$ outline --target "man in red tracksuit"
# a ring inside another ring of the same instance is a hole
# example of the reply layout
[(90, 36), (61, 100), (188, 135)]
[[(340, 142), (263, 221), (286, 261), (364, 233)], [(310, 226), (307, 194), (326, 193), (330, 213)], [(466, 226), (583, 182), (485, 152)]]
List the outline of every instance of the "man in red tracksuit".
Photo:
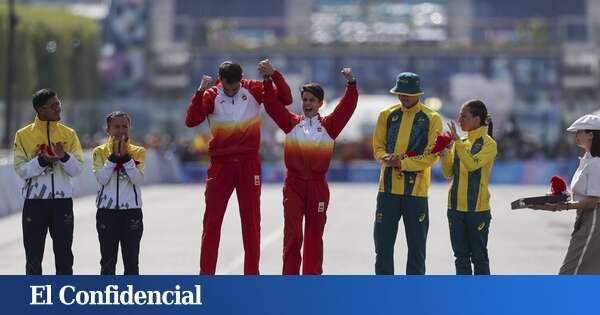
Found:
[[(186, 122), (187, 127), (193, 127), (208, 119), (212, 136), (209, 143), (209, 155), (211, 160), (208, 172), (205, 195), (206, 210), (204, 214), (201, 245), (200, 274), (215, 275), (222, 222), (228, 201), (234, 189), (236, 190), (242, 224), (242, 234), (245, 254), (244, 265), (244, 274), (259, 274), (260, 240), (260, 211), (261, 169), (258, 151), (260, 142), (260, 106), (264, 87), (262, 81), (242, 79), (242, 69), (239, 64), (227, 61), (219, 66), (219, 83), (209, 88), (212, 83), (212, 78), (203, 75), (202, 83), (192, 99), (187, 111)], [(261, 73), (271, 76), (276, 87), (279, 101), (284, 104), (291, 104), (292, 100), (290, 89), (279, 72), (275, 71), (269, 60), (260, 61)]]
[(344, 96), (330, 115), (321, 118), (318, 112), (323, 103), (324, 91), (317, 83), (310, 83), (303, 86), (301, 91), (303, 116), (293, 114), (286, 109), (273, 90), (269, 80), (264, 80), (265, 92), (264, 100), (266, 111), (286, 134), (284, 149), (285, 163), (288, 170), (284, 187), (284, 234), (283, 257), (283, 274), (299, 274), (302, 257), (300, 251), (303, 241), (303, 217), (307, 220), (304, 227), (303, 274), (322, 275), (323, 247), (322, 237), (326, 220), (326, 213), (329, 201), (329, 192), (326, 176), (334, 149), (334, 141), (352, 116), (358, 102), (358, 93), (351, 69), (343, 68), (342, 73), (348, 82)]

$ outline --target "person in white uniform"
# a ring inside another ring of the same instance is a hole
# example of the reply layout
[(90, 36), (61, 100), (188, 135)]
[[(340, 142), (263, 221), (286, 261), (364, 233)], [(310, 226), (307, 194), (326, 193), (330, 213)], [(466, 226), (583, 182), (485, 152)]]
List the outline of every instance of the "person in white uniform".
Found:
[(575, 121), (567, 130), (576, 134), (576, 144), (585, 150), (584, 156), (580, 158), (579, 166), (572, 179), (570, 187), (572, 195), (572, 201), (566, 204), (535, 205), (530, 208), (537, 209), (558, 211), (572, 209), (577, 210), (577, 216), (567, 253), (558, 274), (600, 274), (600, 116), (592, 115), (585, 115)]

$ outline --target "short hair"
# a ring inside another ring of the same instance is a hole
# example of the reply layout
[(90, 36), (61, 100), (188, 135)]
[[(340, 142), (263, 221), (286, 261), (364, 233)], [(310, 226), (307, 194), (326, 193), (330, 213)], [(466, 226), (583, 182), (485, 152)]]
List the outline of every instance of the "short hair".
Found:
[(305, 84), (301, 87), (301, 94), (304, 92), (308, 92), (312, 94), (320, 100), (318, 101), (323, 101), (324, 97), (324, 91), (322, 87), (317, 83), (313, 82)]
[(239, 64), (231, 61), (224, 61), (219, 67), (219, 75), (221, 80), (230, 83), (235, 83), (241, 81), (242, 77), (242, 72), (243, 74), (242, 68)]
[(592, 142), (590, 150), (590, 154), (594, 157), (600, 157), (600, 130), (585, 130), (585, 132), (594, 134), (593, 135)]
[(120, 117), (125, 117), (131, 125), (131, 121), (129, 116), (126, 112), (122, 111), (113, 111), (115, 112), (111, 112), (106, 118), (106, 124), (108, 128), (110, 122), (115, 118)]
[(47, 101), (57, 95), (56, 92), (53, 91), (47, 88), (42, 88), (44, 89), (39, 90), (33, 94), (32, 102), (33, 104), (33, 108), (37, 111), (38, 108), (46, 104)]

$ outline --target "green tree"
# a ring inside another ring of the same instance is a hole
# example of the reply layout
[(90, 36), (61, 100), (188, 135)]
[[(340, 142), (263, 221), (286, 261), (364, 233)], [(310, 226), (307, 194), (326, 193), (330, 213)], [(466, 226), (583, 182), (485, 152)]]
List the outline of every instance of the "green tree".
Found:
[[(88, 18), (72, 15), (68, 10), (38, 6), (21, 6), (16, 9), (19, 21), (17, 26), (15, 54), (14, 93), (17, 102), (23, 100), (29, 100), (35, 90), (44, 87), (49, 87), (56, 90), (63, 97), (74, 100), (87, 99), (94, 99), (98, 97), (99, 79), (97, 68), (101, 36), (100, 27), (96, 22)], [(0, 8), (0, 59), (0, 95), (5, 94), (6, 66), (6, 56), (7, 6), (3, 4)]]

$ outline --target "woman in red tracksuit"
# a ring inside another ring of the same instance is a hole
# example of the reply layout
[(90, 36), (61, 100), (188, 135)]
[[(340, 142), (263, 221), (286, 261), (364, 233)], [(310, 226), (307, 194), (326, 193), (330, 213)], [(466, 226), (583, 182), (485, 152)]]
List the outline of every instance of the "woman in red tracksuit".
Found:
[[(343, 68), (342, 73), (348, 82), (344, 96), (331, 114), (321, 118), (318, 112), (323, 103), (324, 93), (319, 84), (311, 83), (304, 85), (301, 90), (303, 115), (297, 115), (290, 112), (278, 99), (268, 78), (264, 85), (264, 102), (266, 111), (286, 134), (284, 149), (285, 163), (288, 170), (283, 191), (284, 221), (283, 275), (299, 274), (302, 257), (300, 251), (304, 239), (303, 255), (304, 259), (302, 274), (322, 274), (323, 248), (322, 237), (326, 220), (326, 212), (329, 201), (329, 192), (326, 175), (334, 149), (334, 141), (351, 117), (357, 105), (358, 93), (355, 80), (350, 68)], [(302, 220), (306, 219), (303, 236), (303, 227)]]

